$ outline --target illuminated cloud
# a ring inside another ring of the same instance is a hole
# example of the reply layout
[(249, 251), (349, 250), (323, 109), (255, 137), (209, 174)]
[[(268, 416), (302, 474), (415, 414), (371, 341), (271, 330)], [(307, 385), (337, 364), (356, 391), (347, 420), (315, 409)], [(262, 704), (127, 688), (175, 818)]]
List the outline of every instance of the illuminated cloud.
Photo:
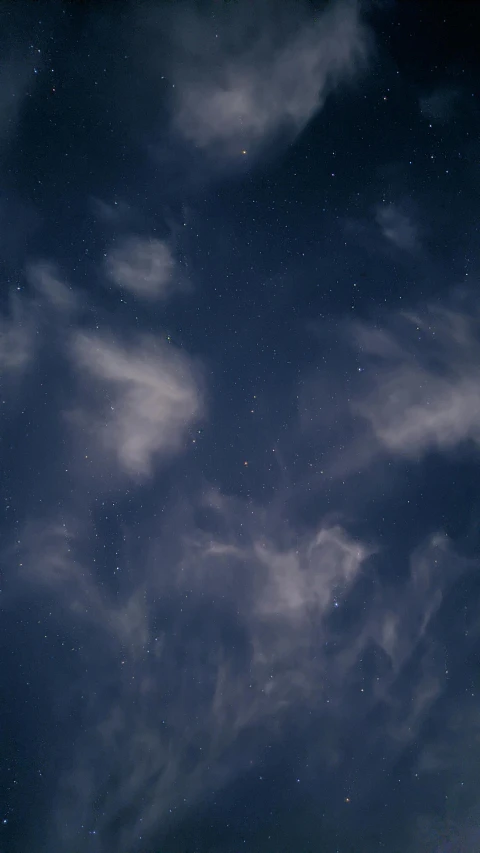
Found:
[[(155, 456), (176, 451), (181, 447), (186, 430), (202, 413), (202, 401), (192, 364), (185, 355), (168, 345), (162, 345), (145, 336), (136, 344), (127, 348), (97, 335), (78, 333), (73, 340), (72, 353), (76, 367), (87, 381), (89, 392), (86, 402), (86, 410), (78, 416), (84, 428), (94, 439), (97, 450), (104, 457), (116, 460), (124, 472), (134, 477), (150, 474)], [(91, 408), (90, 399), (99, 399), (98, 408)]]
[(315, 22), (299, 21), (298, 17), (279, 13), (276, 5), (249, 7), (248, 17), (240, 3), (227, 18), (207, 22), (188, 14), (181, 21), (179, 50), (174, 69), (174, 127), (187, 141), (202, 149), (209, 149), (225, 158), (241, 158), (244, 152), (248, 155), (283, 132), (290, 138), (295, 137), (323, 105), (327, 96), (338, 84), (352, 76), (365, 61), (368, 41), (356, 2), (333, 3)]
[(322, 613), (336, 604), (335, 589), (345, 591), (355, 580), (360, 567), (368, 554), (368, 550), (360, 543), (352, 542), (341, 527), (321, 529), (303, 553), (298, 550), (281, 553), (259, 544), (254, 549), (261, 566), (267, 569), (267, 583), (258, 593), (256, 604), (258, 613), (266, 617), (283, 616), (287, 621), (302, 622), (308, 610), (317, 610)]
[(480, 444), (480, 381), (478, 370), (480, 351), (478, 340), (478, 309), (459, 305), (450, 309), (432, 307), (417, 315), (401, 315), (394, 330), (381, 331), (363, 326), (358, 328), (358, 340), (365, 363), (371, 365), (370, 372), (371, 384), (366, 394), (353, 405), (354, 410), (369, 421), (379, 442), (391, 451), (409, 456), (416, 456), (431, 449), (450, 449), (468, 439)]
[[(314, 709), (320, 730), (308, 758), (327, 762), (331, 773), (345, 774), (348, 763), (341, 745), (345, 726), (354, 727), (382, 704), (389, 712), (382, 726), (366, 724), (364, 735), (354, 747), (355, 762), (366, 792), (372, 752), (379, 747), (393, 761), (406, 745), (413, 742), (428, 711), (445, 689), (445, 675), (433, 621), (447, 591), (469, 566), (457, 556), (445, 536), (430, 536), (411, 557), (409, 577), (401, 591), (380, 582), (367, 600), (357, 592), (373, 548), (351, 537), (342, 526), (321, 525), (317, 534), (302, 535), (281, 525), (273, 507), (253, 515), (249, 504), (219, 496), (170, 510), (164, 528), (149, 554), (137, 544), (117, 555), (121, 568), (107, 584), (105, 567), (92, 560), (94, 540), (82, 521), (29, 524), (14, 546), (22, 593), (44, 587), (55, 600), (64, 636), (83, 637), (78, 653), (91, 674), (72, 685), (70, 701), (78, 702), (92, 684), (92, 666), (102, 672), (88, 706), (89, 724), (79, 736), (61, 778), (51, 836), (64, 844), (74, 843), (82, 826), (94, 826), (99, 839), (121, 851), (131, 850), (140, 833), (145, 840), (167, 825), (173, 810), (178, 818), (211, 790), (219, 790), (259, 760), (266, 741), (274, 745), (293, 714)], [(196, 509), (209, 505), (224, 533), (216, 538), (192, 522)], [(362, 660), (374, 650), (375, 668), (361, 677)], [(407, 691), (396, 687), (417, 655)], [(344, 608), (350, 608), (349, 622), (341, 621)], [(248, 733), (248, 752), (241, 748)]]
[(165, 299), (172, 294), (177, 284), (175, 277), (175, 262), (168, 244), (164, 241), (156, 239), (147, 239), (136, 237), (130, 237), (122, 244), (113, 248), (107, 256), (105, 267), (108, 278), (119, 287), (124, 288), (134, 295), (147, 300), (154, 300)]
[[(456, 813), (469, 788), (473, 818), (455, 837), (468, 851), (479, 849), (477, 779), (480, 756), (475, 673), (479, 635), (477, 509), (457, 500), (476, 470), (456, 471), (442, 454), (464, 442), (473, 462), (480, 442), (479, 303), (474, 294), (402, 314), (389, 307), (392, 277), (401, 269), (395, 304), (407, 305), (411, 286), (426, 290), (425, 269), (437, 269), (456, 229), (439, 230), (422, 253), (423, 222), (434, 219), (441, 193), (455, 201), (464, 154), (445, 178), (438, 160), (438, 195), (421, 199), (425, 216), (417, 215), (400, 155), (411, 115), (388, 154), (396, 163), (378, 164), (378, 80), (338, 106), (276, 175), (253, 181), (219, 181), (210, 194), (204, 170), (249, 161), (295, 139), (341, 85), (356, 81), (368, 58), (370, 38), (357, 2), (324, 2), (318, 15), (306, 0), (210, 3), (207, 17), (191, 0), (160, 6), (155, 0), (109, 20), (92, 8), (66, 78), (33, 9), (29, 57), (45, 54), (45, 74), (28, 80), (28, 104), (8, 155), (6, 191), (16, 186), (35, 203), (40, 229), (28, 242), (4, 202), (5, 244), (14, 233), (20, 248), (3, 259), (6, 280), (27, 274), (0, 320), (0, 368), (2, 388), (27, 387), (19, 407), (2, 418), (1, 610), (5, 683), (13, 684), (1, 786), (7, 791), (3, 844), (43, 853), (54, 851), (187, 851), (199, 846), (183, 840), (188, 831), (204, 850), (401, 850), (412, 853), (432, 847), (436, 819), (424, 814), (425, 839), (414, 820), (432, 802)], [(185, 287), (182, 272), (186, 267), (200, 293), (195, 305), (167, 304), (168, 338), (158, 324), (159, 307)], [(61, 263), (27, 263), (24, 247), (60, 245)], [(0, 98), (0, 129), (18, 116), (8, 84)], [(202, 367), (184, 349), (167, 342), (178, 336), (208, 363), (208, 416)], [(465, 230), (454, 262), (475, 269)], [(374, 71), (391, 75), (391, 63), (382, 48)], [(67, 282), (84, 281), (85, 311)], [(158, 145), (162, 169), (143, 158)], [(421, 110), (440, 121), (441, 109), (430, 101)], [(395, 835), (404, 826), (413, 833), (410, 847)], [(419, 126), (418, 93), (407, 85)], [(38, 147), (39, 137), (51, 140), (45, 159)], [(344, 147), (346, 127), (352, 129), (353, 148)], [(305, 180), (321, 206), (313, 211)], [(421, 153), (428, 161), (431, 131)], [(104, 141), (91, 145), (95, 127)], [(143, 68), (131, 73), (139, 53)], [(416, 464), (433, 449), (436, 458)]]

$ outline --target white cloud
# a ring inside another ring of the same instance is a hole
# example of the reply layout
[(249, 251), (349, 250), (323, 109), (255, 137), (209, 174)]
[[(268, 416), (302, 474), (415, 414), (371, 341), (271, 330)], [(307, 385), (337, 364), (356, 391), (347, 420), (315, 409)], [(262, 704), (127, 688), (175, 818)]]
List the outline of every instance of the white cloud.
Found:
[(72, 343), (72, 354), (78, 370), (88, 379), (92, 379), (100, 395), (99, 409), (82, 415), (83, 427), (93, 435), (101, 455), (113, 456), (128, 475), (139, 476), (150, 473), (155, 455), (179, 450), (187, 429), (194, 420), (200, 417), (202, 410), (202, 400), (192, 364), (187, 357), (171, 346), (158, 344), (151, 338), (143, 338), (133, 347), (125, 347), (96, 335), (78, 333)]
[(353, 583), (361, 566), (369, 552), (363, 544), (351, 541), (343, 529), (338, 526), (333, 528), (322, 528), (304, 550), (290, 550), (281, 554), (259, 543), (255, 547), (255, 554), (261, 565), (268, 569), (267, 582), (259, 592), (256, 601), (257, 612), (266, 616), (281, 616), (289, 621), (304, 620), (306, 609), (316, 608), (321, 614), (334, 605), (334, 591), (341, 588), (343, 592)]
[(353, 410), (369, 421), (378, 440), (391, 451), (410, 456), (415, 456), (431, 448), (448, 449), (468, 439), (480, 444), (480, 379), (478, 368), (480, 361), (480, 346), (478, 338), (479, 321), (478, 310), (474, 309), (469, 313), (463, 306), (451, 310), (432, 308), (420, 315), (402, 315), (396, 329), (379, 335), (379, 331), (362, 326), (359, 331), (359, 340), (362, 350), (362, 362), (367, 365), (366, 372), (371, 376), (371, 387), (367, 394), (353, 403)]
[(446, 381), (421, 370), (408, 368), (392, 374), (377, 396), (359, 409), (369, 418), (380, 441), (394, 451), (415, 455), (431, 447), (450, 448), (470, 437), (478, 443), (480, 439), (480, 382), (474, 376), (463, 380), (459, 378), (458, 385), (452, 380)]
[(122, 244), (113, 248), (106, 260), (106, 271), (109, 278), (118, 286), (126, 289), (134, 295), (147, 300), (153, 300), (164, 299), (171, 295), (177, 284), (175, 277), (175, 262), (167, 242), (156, 239), (147, 239), (136, 237), (130, 237)]
[[(243, 7), (230, 7), (228, 15), (206, 24), (188, 16), (182, 23), (182, 41), (186, 41), (183, 53), (179, 51), (174, 71), (176, 107), (174, 121), (176, 130), (191, 143), (203, 149), (210, 149), (227, 158), (242, 158), (242, 152), (252, 153), (262, 143), (284, 131), (295, 137), (322, 106), (328, 94), (338, 83), (354, 74), (366, 58), (368, 38), (359, 17), (359, 5), (355, 2), (340, 2), (334, 4), (315, 21), (299, 26), (298, 16), (292, 18), (278, 13), (277, 6), (268, 6), (269, 14), (263, 18), (253, 5), (248, 7), (248, 18)], [(186, 52), (193, 39), (195, 51)]]

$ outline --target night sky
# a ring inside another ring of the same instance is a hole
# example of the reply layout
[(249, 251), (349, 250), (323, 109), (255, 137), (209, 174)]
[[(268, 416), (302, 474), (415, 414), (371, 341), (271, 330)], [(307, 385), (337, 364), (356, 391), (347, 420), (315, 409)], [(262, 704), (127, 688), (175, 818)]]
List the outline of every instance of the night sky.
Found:
[(480, 846), (480, 299), (478, 290), (480, 223), (480, 10), (475, 2), (252, 0), (79, 2), (0, 1), (0, 501), (0, 853), (476, 853)]

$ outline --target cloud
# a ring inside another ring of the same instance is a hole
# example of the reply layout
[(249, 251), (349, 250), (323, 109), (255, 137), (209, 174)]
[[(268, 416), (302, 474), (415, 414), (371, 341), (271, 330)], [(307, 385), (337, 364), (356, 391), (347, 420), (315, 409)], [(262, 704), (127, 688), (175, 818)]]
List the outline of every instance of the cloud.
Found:
[(126, 202), (121, 200), (110, 203), (96, 197), (91, 200), (94, 216), (107, 225), (117, 226), (132, 218), (132, 207)]
[(134, 295), (147, 300), (163, 300), (170, 296), (178, 286), (178, 275), (175, 277), (175, 263), (171, 250), (166, 242), (156, 239), (147, 239), (136, 237), (130, 237), (122, 245), (114, 247), (107, 256), (105, 265), (107, 276), (119, 287), (124, 288)]
[[(372, 784), (371, 761), (380, 749), (385, 770), (407, 744), (414, 743), (423, 720), (446, 686), (433, 621), (447, 590), (471, 565), (460, 559), (444, 535), (429, 537), (412, 556), (408, 579), (401, 592), (390, 583), (379, 583), (367, 599), (362, 585), (371, 572), (372, 546), (350, 535), (345, 527), (321, 522), (316, 532), (302, 534), (282, 522), (274, 505), (253, 512), (250, 503), (203, 491), (172, 508), (148, 551), (134, 542), (120, 549), (111, 581), (95, 554), (92, 524), (72, 517), (66, 522), (40, 520), (21, 531), (14, 547), (20, 592), (41, 601), (37, 588), (48, 590), (64, 638), (78, 648), (80, 677), (71, 687), (71, 703), (81, 706), (84, 724), (61, 773), (49, 843), (73, 845), (92, 829), (106, 849), (132, 850), (141, 836), (145, 844), (213, 790), (218, 791), (258, 761), (266, 743), (276, 744), (294, 715), (314, 711), (317, 730), (307, 758), (313, 768), (328, 766), (333, 786), (349, 772), (342, 739), (364, 719), (364, 735), (350, 746), (360, 780), (354, 792), (359, 803)], [(208, 509), (217, 534), (194, 522), (197, 512)], [(408, 690), (397, 690), (409, 666)]]
[(105, 595), (94, 572), (95, 560), (90, 569), (84, 561), (85, 537), (89, 532), (84, 522), (69, 516), (68, 521), (50, 521), (45, 519), (29, 522), (26, 526), (20, 546), (15, 548), (18, 558), (19, 574), (22, 581), (40, 585), (54, 593), (58, 602), (70, 611), (70, 618), (83, 620), (95, 629), (102, 627), (113, 649), (128, 647), (130, 655), (134, 657), (141, 652), (147, 640), (147, 611), (141, 581), (125, 595), (118, 595), (114, 600)]
[(35, 319), (29, 305), (14, 295), (10, 301), (10, 312), (6, 315), (0, 315), (0, 371), (4, 374), (17, 374), (25, 369), (30, 362), (34, 352), (36, 329)]
[(478, 849), (480, 838), (478, 801), (476, 784), (478, 763), (480, 756), (480, 729), (475, 705), (476, 697), (474, 689), (467, 689), (465, 695), (447, 703), (439, 719), (442, 734), (441, 738), (427, 737), (418, 756), (414, 769), (414, 778), (420, 790), (445, 790), (449, 792), (445, 798), (446, 814), (431, 806), (428, 812), (428, 801), (423, 805), (424, 813), (417, 817), (411, 829), (411, 843), (408, 848), (409, 853), (419, 853), (429, 848), (437, 851), (468, 851)]
[(62, 312), (72, 312), (77, 306), (77, 297), (73, 290), (69, 287), (59, 278), (57, 270), (53, 264), (45, 262), (37, 262), (34, 264), (30, 264), (27, 270), (27, 279), (46, 300), (56, 309)]
[(181, 20), (181, 39), (174, 66), (174, 129), (190, 143), (227, 159), (241, 159), (244, 151), (249, 155), (282, 132), (293, 138), (302, 131), (312, 117), (323, 105), (328, 94), (343, 81), (352, 77), (365, 62), (368, 45), (367, 32), (360, 19), (359, 6), (356, 2), (340, 2), (331, 5), (315, 22), (300, 22), (298, 15), (278, 14), (277, 6), (249, 7), (248, 18), (242, 5), (230, 7), (228, 16), (206, 21), (190, 14)]
[[(88, 391), (85, 411), (76, 412), (76, 419), (94, 440), (94, 446), (101, 456), (115, 460), (126, 474), (136, 477), (148, 475), (152, 469), (154, 458), (162, 454), (178, 451), (188, 428), (202, 413), (202, 398), (193, 364), (185, 355), (168, 345), (162, 345), (147, 336), (132, 346), (123, 346), (98, 335), (78, 332), (72, 341), (71, 352), (77, 371), (86, 380)], [(99, 406), (92, 405), (91, 400), (96, 397)]]
[(318, 608), (321, 613), (335, 604), (334, 589), (345, 589), (355, 580), (358, 570), (368, 554), (368, 550), (363, 544), (350, 541), (344, 530), (338, 526), (320, 530), (303, 554), (298, 550), (279, 553), (265, 547), (263, 543), (256, 546), (255, 550), (261, 565), (267, 569), (268, 582), (258, 596), (256, 603), (259, 613), (269, 617), (281, 616), (288, 621), (303, 622), (308, 608)]
[(479, 317), (477, 307), (465, 304), (445, 308), (432, 306), (413, 314), (403, 314), (398, 317), (395, 329), (382, 331), (364, 326), (357, 326), (357, 339), (367, 375), (365, 393), (352, 404), (354, 411), (362, 416), (370, 423), (379, 442), (390, 451), (414, 457), (431, 449), (448, 450), (468, 439), (480, 444), (480, 380), (478, 374), (480, 351), (478, 340)]
[(418, 234), (417, 229), (408, 217), (394, 205), (378, 206), (376, 212), (376, 220), (382, 232), (383, 236), (398, 248), (408, 251), (412, 251), (417, 247), (418, 241)]

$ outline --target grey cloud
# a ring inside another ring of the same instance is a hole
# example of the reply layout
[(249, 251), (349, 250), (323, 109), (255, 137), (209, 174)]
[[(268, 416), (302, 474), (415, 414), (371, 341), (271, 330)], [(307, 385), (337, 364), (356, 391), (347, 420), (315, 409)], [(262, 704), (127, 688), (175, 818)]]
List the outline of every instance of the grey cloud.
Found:
[(88, 567), (83, 557), (88, 531), (83, 523), (70, 516), (67, 522), (54, 521), (43, 519), (28, 524), (25, 528), (21, 539), (13, 549), (18, 563), (18, 573), (23, 583), (28, 583), (45, 587), (54, 593), (58, 602), (69, 609), (72, 618), (78, 618), (95, 628), (102, 626), (113, 648), (128, 647), (130, 656), (135, 657), (143, 648), (148, 639), (146, 613), (147, 609), (141, 581), (125, 596), (111, 601), (103, 594), (92, 568)]
[(14, 295), (10, 301), (10, 312), (6, 315), (0, 315), (0, 371), (4, 376), (8, 373), (17, 374), (25, 369), (31, 360), (34, 351), (36, 332), (36, 322), (30, 306)]
[(256, 602), (258, 613), (266, 617), (280, 616), (288, 621), (298, 622), (302, 623), (309, 608), (318, 609), (321, 613), (333, 605), (334, 591), (342, 589), (342, 594), (355, 579), (361, 565), (368, 554), (368, 550), (363, 544), (351, 542), (341, 527), (322, 528), (303, 552), (298, 549), (279, 553), (262, 543), (255, 546), (255, 554), (261, 565), (266, 568), (268, 581), (258, 594)]
[(379, 442), (391, 451), (408, 456), (416, 456), (430, 449), (449, 449), (468, 439), (480, 443), (480, 381), (478, 375), (480, 348), (478, 341), (478, 311), (474, 305), (468, 307), (458, 305), (451, 308), (430, 307), (416, 315), (402, 315), (395, 329), (380, 334), (378, 330), (361, 326), (358, 339), (371, 381), (369, 390), (353, 404), (353, 409), (370, 423)]
[(91, 200), (94, 213), (98, 219), (109, 225), (117, 225), (129, 220), (132, 216), (132, 210), (129, 204), (124, 201), (114, 201), (109, 203), (101, 199), (95, 198)]
[[(179, 449), (188, 426), (202, 415), (202, 396), (198, 384), (198, 372), (186, 356), (171, 346), (158, 344), (152, 338), (144, 337), (131, 346), (123, 346), (98, 335), (77, 333), (72, 342), (71, 350), (73, 361), (88, 389), (85, 410), (79, 409), (73, 417), (85, 432), (93, 438), (99, 464), (109, 458), (114, 466), (118, 462), (126, 474), (135, 477), (149, 475), (155, 457), (167, 451), (171, 453)], [(94, 389), (104, 389), (97, 406), (90, 401), (95, 398)]]
[[(36, 525), (21, 536), (22, 591), (27, 579), (46, 586), (70, 615), (75, 634), (86, 624), (105, 678), (89, 701), (89, 722), (69, 758), (73, 770), (62, 773), (52, 832), (57, 843), (74, 844), (81, 825), (94, 827), (101, 842), (120, 851), (131, 850), (140, 834), (145, 839), (194, 804), (208, 790), (221, 788), (247, 767), (265, 741), (276, 742), (292, 709), (313, 708), (328, 735), (325, 745), (319, 732), (313, 754), (335, 766), (342, 766), (342, 726), (353, 726), (381, 702), (391, 710), (384, 728), (372, 727), (369, 741), (357, 745), (356, 762), (371, 762), (370, 748), (380, 741), (383, 753), (395, 755), (414, 739), (424, 717), (445, 687), (431, 625), (445, 592), (466, 568), (443, 536), (431, 538), (412, 556), (410, 580), (400, 594), (381, 585), (368, 603), (357, 602), (358, 615), (343, 637), (331, 621), (355, 600), (356, 588), (373, 548), (351, 537), (342, 526), (321, 525), (317, 534), (299, 536), (294, 530), (280, 532), (278, 515), (271, 508), (252, 515), (250, 505), (218, 495), (202, 499), (221, 515), (224, 535), (213, 537), (193, 524), (194, 503), (175, 509), (147, 559), (136, 559), (134, 575), (119, 597), (105, 588), (103, 574), (87, 568), (89, 528), (72, 519), (66, 524)], [(391, 663), (379, 678), (358, 682), (358, 670), (372, 643)], [(425, 637), (431, 638), (410, 681), (410, 689), (404, 702), (395, 697), (397, 680)], [(249, 731), (249, 755), (241, 749), (243, 734)]]
[[(442, 737), (438, 739), (429, 738), (421, 751), (415, 766), (414, 781), (421, 790), (426, 784), (449, 791), (445, 799), (445, 813), (438, 815), (433, 808), (419, 817), (413, 825), (408, 853), (421, 853), (431, 845), (436, 845), (432, 849), (441, 851), (445, 849), (464, 851), (477, 850), (480, 842), (479, 813), (476, 792), (476, 784), (480, 747), (480, 732), (475, 705), (476, 699), (474, 691), (467, 690), (464, 697), (447, 706), (442, 717)], [(448, 841), (450, 847), (443, 846)]]
[(29, 281), (44, 298), (56, 309), (63, 312), (72, 312), (77, 306), (77, 297), (73, 290), (64, 283), (60, 278), (54, 265), (46, 262), (37, 262), (27, 267), (27, 277)]
[[(181, 46), (189, 44), (195, 31), (195, 52), (180, 51), (174, 69), (174, 128), (189, 142), (203, 149), (209, 149), (227, 159), (241, 159), (244, 151), (249, 155), (283, 131), (291, 137), (296, 136), (320, 108), (333, 88), (356, 73), (365, 62), (368, 45), (367, 32), (360, 19), (359, 6), (356, 2), (340, 2), (331, 5), (316, 21), (299, 25), (298, 14), (287, 20), (272, 4), (258, 8), (268, 12), (263, 16), (251, 6), (247, 19), (244, 6), (231, 7), (229, 16), (209, 23), (188, 15), (181, 22)], [(251, 14), (258, 24), (252, 28)], [(205, 45), (200, 52), (197, 45)]]
[(383, 236), (397, 247), (407, 251), (411, 251), (417, 247), (418, 241), (418, 230), (414, 225), (409, 217), (394, 205), (377, 207), (376, 216), (376, 220), (382, 232)]
[(166, 242), (158, 239), (147, 239), (136, 237), (130, 237), (122, 244), (113, 248), (107, 256), (105, 267), (108, 278), (118, 286), (124, 288), (134, 295), (147, 300), (153, 300), (164, 299), (171, 295), (178, 286), (178, 274), (175, 278), (175, 262), (170, 248)]

